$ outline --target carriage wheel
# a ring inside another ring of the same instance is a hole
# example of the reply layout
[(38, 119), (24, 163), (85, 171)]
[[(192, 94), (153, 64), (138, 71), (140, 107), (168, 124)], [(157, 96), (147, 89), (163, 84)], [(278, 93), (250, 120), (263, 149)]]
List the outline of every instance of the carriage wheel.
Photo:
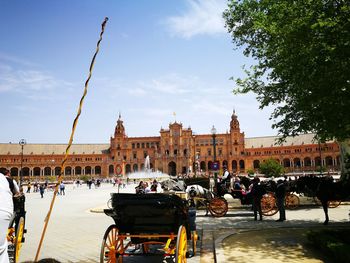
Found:
[(291, 193), (291, 194), (286, 195), (285, 200), (285, 207), (290, 209), (294, 209), (298, 207), (300, 204), (300, 200), (298, 196), (294, 194)]
[(261, 200), (261, 204), (262, 214), (266, 216), (270, 216), (275, 215), (278, 211), (278, 209), (276, 205), (276, 200), (273, 194), (269, 193), (265, 195), (264, 195)]
[(192, 249), (192, 253), (194, 257), (196, 254), (197, 249), (196, 248), (198, 237), (197, 232), (195, 231), (191, 231), (191, 237)]
[(341, 200), (332, 200), (328, 202), (328, 207), (330, 208), (334, 208), (338, 207), (341, 203)]
[(176, 246), (175, 263), (181, 263), (186, 262), (187, 246), (187, 238), (186, 229), (182, 224), (179, 228), (177, 238)]
[(208, 208), (212, 216), (216, 217), (220, 217), (225, 216), (228, 210), (228, 204), (225, 198), (217, 197), (215, 198), (211, 199), (209, 203)]
[(124, 251), (123, 243), (123, 239), (122, 239), (118, 236), (119, 232), (117, 226), (115, 225), (110, 225), (107, 229), (105, 233), (103, 238), (100, 256), (100, 263), (108, 262), (109, 263), (122, 263), (123, 259), (122, 255)]
[[(338, 207), (341, 203), (341, 200), (332, 200), (328, 201), (328, 207), (330, 208), (334, 208)], [(316, 197), (314, 197), (314, 201), (316, 204), (317, 205), (322, 205), (321, 201)]]
[(15, 239), (14, 244), (14, 263), (19, 262), (19, 256), (22, 245), (22, 242), (24, 230), (24, 218), (22, 217), (20, 217), (17, 227)]

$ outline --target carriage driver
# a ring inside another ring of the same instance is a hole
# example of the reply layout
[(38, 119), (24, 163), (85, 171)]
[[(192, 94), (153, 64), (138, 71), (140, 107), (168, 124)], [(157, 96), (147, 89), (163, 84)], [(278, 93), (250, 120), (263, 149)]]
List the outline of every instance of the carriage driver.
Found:
[(224, 167), (224, 171), (221, 182), (228, 190), (232, 187), (231, 184), (231, 176), (225, 165)]
[(225, 183), (230, 180), (230, 173), (228, 171), (226, 166), (224, 166), (224, 172), (222, 178), (222, 183)]

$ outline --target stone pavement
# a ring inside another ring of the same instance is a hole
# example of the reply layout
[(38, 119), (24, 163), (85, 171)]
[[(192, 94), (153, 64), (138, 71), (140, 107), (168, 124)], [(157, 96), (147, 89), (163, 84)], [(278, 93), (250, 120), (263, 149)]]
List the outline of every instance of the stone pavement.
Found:
[[(99, 262), (100, 247), (104, 233), (108, 226), (114, 223), (112, 219), (102, 213), (94, 213), (90, 211), (101, 212), (102, 208), (107, 206), (107, 202), (110, 198), (110, 192), (117, 192), (117, 188), (103, 183), (100, 189), (89, 189), (84, 185), (73, 190), (71, 185), (66, 186), (66, 196), (57, 196), (55, 204), (47, 230), (39, 258), (51, 257), (61, 261), (78, 263), (83, 262)], [(287, 221), (280, 223), (274, 222), (278, 218), (278, 214), (271, 217), (265, 217), (262, 222), (255, 222), (251, 211), (247, 208), (242, 208), (237, 200), (233, 200), (228, 197), (229, 202), (232, 207), (226, 216), (221, 218), (215, 218), (204, 215), (204, 211), (198, 211), (196, 223), (201, 237), (197, 247), (198, 251), (197, 256), (189, 259), (188, 263), (226, 262), (228, 253), (221, 245), (221, 241), (235, 233), (237, 229), (271, 229), (278, 228), (319, 226), (324, 220), (322, 208), (308, 207), (292, 211), (287, 209)], [(22, 247), (20, 261), (30, 260), (34, 259), (43, 227), (44, 219), (48, 211), (52, 196), (52, 192), (47, 192), (42, 200), (39, 193), (26, 194), (26, 208), (27, 212), (26, 225), (28, 232), (25, 236), (26, 240)], [(337, 223), (349, 223), (349, 205), (329, 210), (330, 220), (330, 225)], [(129, 257), (123, 262), (156, 262), (151, 258), (143, 259)], [(127, 189), (122, 189), (123, 192), (129, 192), (134, 190), (134, 185), (130, 185)]]

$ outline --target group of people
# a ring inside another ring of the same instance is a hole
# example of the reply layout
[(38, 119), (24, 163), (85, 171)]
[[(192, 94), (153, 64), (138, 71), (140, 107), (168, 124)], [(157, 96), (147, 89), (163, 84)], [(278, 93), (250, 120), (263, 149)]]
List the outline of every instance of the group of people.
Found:
[(140, 181), (139, 185), (135, 187), (135, 190), (136, 194), (150, 193), (151, 192), (156, 193), (158, 188), (158, 184), (159, 184), (157, 180), (155, 179), (149, 184), (148, 182)]
[[(254, 220), (258, 220), (258, 214), (260, 222), (263, 218), (261, 204), (262, 197), (266, 194), (266, 190), (260, 182), (259, 177), (255, 176), (253, 179), (251, 184), (247, 190), (243, 184), (240, 184), (240, 179), (237, 177), (232, 177), (228, 171), (226, 167), (224, 167), (224, 172), (222, 175), (221, 179), (218, 180), (217, 185), (217, 191), (220, 196), (231, 187), (231, 179), (233, 179), (233, 190), (239, 191), (245, 195), (250, 195), (252, 199), (252, 206), (254, 213)], [(286, 186), (286, 180), (287, 179), (283, 180), (279, 179), (277, 183), (275, 191), (276, 203), (279, 213), (279, 218), (276, 222), (282, 222), (286, 220), (285, 206)]]

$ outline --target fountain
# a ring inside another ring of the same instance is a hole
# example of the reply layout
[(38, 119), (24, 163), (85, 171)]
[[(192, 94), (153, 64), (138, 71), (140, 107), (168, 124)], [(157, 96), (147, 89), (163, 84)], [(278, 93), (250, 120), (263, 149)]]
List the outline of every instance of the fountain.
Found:
[(168, 179), (171, 177), (167, 174), (163, 173), (159, 171), (152, 171), (152, 170), (150, 166), (150, 158), (148, 154), (145, 159), (144, 166), (144, 170), (139, 172), (134, 172), (127, 175), (128, 178), (132, 180), (135, 179), (154, 179), (158, 180), (162, 179)]

